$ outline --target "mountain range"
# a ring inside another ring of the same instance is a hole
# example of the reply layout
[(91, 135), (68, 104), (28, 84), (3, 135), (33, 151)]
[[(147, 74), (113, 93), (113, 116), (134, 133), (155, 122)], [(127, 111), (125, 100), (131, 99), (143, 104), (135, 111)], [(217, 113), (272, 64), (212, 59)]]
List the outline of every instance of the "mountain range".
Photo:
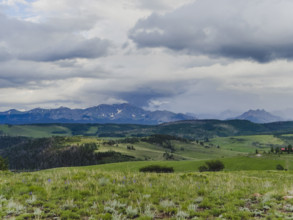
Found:
[(258, 110), (250, 110), (232, 119), (234, 119), (247, 120), (256, 123), (269, 123), (274, 122), (281, 121), (285, 120), (280, 117), (272, 114), (264, 110), (256, 109)]
[(27, 111), (20, 111), (13, 109), (4, 112), (0, 112), (0, 124), (28, 124), (51, 123), (114, 123), (143, 124), (147, 124), (152, 125), (167, 122), (177, 121), (182, 120), (192, 120), (196, 118), (189, 115), (182, 114), (178, 114), (168, 111), (148, 111), (141, 108), (130, 105), (131, 104), (120, 104), (108, 105), (104, 104), (84, 109), (73, 109), (62, 107), (55, 109), (47, 109), (37, 108)]
[[(234, 117), (224, 118), (234, 113), (230, 111), (227, 111), (219, 115), (211, 118), (211, 115), (202, 115), (201, 116), (190, 113), (184, 114), (167, 111), (150, 111), (125, 103), (123, 104), (116, 104), (110, 105), (104, 104), (84, 109), (71, 109), (66, 107), (62, 107), (54, 109), (49, 109), (37, 108), (27, 111), (20, 111), (13, 109), (4, 112), (0, 112), (0, 124), (24, 124), (57, 123), (99, 123), (103, 124), (108, 123), (123, 124), (138, 124), (153, 125), (170, 122), (185, 120), (194, 120), (200, 118), (205, 119), (212, 119), (229, 120), (233, 119), (246, 120), (256, 123), (267, 123), (280, 121), (284, 121), (284, 119), (278, 116), (272, 114), (264, 110), (256, 109), (258, 110), (250, 110), (238, 116)], [(206, 116), (206, 118), (202, 117)]]

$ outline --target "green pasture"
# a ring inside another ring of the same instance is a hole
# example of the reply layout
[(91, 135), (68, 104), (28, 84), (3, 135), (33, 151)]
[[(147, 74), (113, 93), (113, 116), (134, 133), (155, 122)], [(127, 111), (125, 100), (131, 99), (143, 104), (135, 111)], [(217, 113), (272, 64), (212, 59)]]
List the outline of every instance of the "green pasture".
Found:
[[(283, 166), (285, 169), (293, 171), (293, 155), (287, 155), (285, 154), (280, 156), (276, 155), (263, 155), (259, 157), (254, 155), (246, 156), (241, 156), (226, 158), (218, 159), (224, 163), (225, 167), (224, 171), (230, 171), (253, 170), (276, 170), (276, 166), (279, 164)], [(155, 165), (170, 166), (174, 168), (175, 172), (197, 172), (199, 167), (200, 166), (205, 164), (206, 159), (199, 159), (197, 160), (193, 160), (171, 161), (145, 161), (127, 162), (107, 164), (99, 165), (95, 166), (81, 167), (81, 169), (98, 169), (102, 171), (107, 171), (130, 172), (138, 172), (140, 168), (146, 166), (151, 165)]]
[(42, 125), (44, 126), (38, 125), (12, 125), (14, 126), (8, 125), (0, 125), (0, 130), (4, 135), (15, 136), (21, 136), (37, 138), (45, 137), (58, 136), (70, 136), (71, 134), (71, 130), (63, 126), (53, 125)]
[[(7, 219), (286, 219), (293, 218), (293, 173), (289, 171), (231, 171), (212, 173), (186, 172), (179, 172), (172, 174), (162, 174), (131, 172), (128, 168), (133, 165), (129, 163), (120, 163), (120, 170), (116, 163), (116, 170), (104, 169), (108, 165), (89, 167), (63, 168), (47, 170), (30, 173), (20, 173), (0, 172), (0, 219)], [(173, 165), (177, 164), (176, 169), (183, 165), (185, 171), (187, 166), (186, 161), (165, 164)], [(136, 166), (144, 165), (138, 162)]]
[[(193, 160), (214, 159), (236, 157), (245, 155), (250, 154), (254, 154), (257, 150), (261, 153), (265, 152), (268, 153), (272, 148), (287, 146), (288, 143), (281, 139), (272, 135), (252, 135), (250, 136), (219, 137), (210, 139), (208, 142), (204, 142), (202, 145), (196, 142), (191, 142), (171, 141), (172, 145), (175, 150), (172, 154), (173, 154), (176, 160)], [(121, 153), (133, 156), (141, 160), (163, 160), (163, 153), (169, 150), (158, 145), (141, 142), (136, 143), (132, 144), (118, 144), (114, 146), (103, 145), (101, 141), (99, 150), (104, 151), (111, 150), (121, 152)], [(136, 149), (132, 151), (127, 150), (127, 146), (132, 146)]]
[(279, 138), (272, 135), (252, 135), (248, 136), (244, 136), (222, 137), (218, 137), (211, 139), (211, 143), (215, 145), (219, 145), (222, 149), (233, 151), (236, 151), (246, 153), (254, 153), (256, 149), (262, 152), (264, 151), (268, 151), (273, 147), (282, 147), (287, 146), (287, 143), (283, 140)]

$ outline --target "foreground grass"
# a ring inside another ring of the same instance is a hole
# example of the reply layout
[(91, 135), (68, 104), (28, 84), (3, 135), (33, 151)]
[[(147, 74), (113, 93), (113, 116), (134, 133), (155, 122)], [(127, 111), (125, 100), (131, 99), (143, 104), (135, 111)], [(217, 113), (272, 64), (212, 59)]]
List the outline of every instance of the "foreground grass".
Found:
[(0, 173), (0, 219), (7, 219), (131, 219), (238, 219), (264, 218), (281, 219), (293, 217), (293, 172), (261, 171), (234, 171), (214, 173), (200, 173), (196, 172), (167, 174), (149, 174), (134, 172), (113, 171), (108, 172), (92, 168), (61, 168), (31, 173), (16, 173), (4, 172)]

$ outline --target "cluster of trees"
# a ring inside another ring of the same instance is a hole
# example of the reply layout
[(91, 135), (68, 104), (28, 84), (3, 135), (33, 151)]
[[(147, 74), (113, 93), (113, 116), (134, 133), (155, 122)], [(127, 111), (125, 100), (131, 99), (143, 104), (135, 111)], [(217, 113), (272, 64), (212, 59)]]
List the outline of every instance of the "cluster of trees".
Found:
[(121, 137), (126, 137), (126, 134), (122, 134), (111, 132), (109, 133), (102, 133), (97, 136), (102, 137), (120, 137), (123, 138)]
[(25, 137), (18, 137), (4, 136), (0, 136), (0, 149), (3, 149), (11, 147), (17, 145), (25, 143), (29, 141), (29, 138)]
[(99, 164), (114, 162), (119, 162), (126, 161), (135, 160), (135, 158), (130, 156), (124, 155), (118, 152), (111, 151), (107, 152), (96, 152), (99, 146), (95, 143), (87, 143), (80, 145), (72, 143), (64, 137), (53, 137), (51, 138), (32, 139), (23, 144), (19, 144), (12, 147), (6, 148), (1, 152), (2, 156), (8, 159), (9, 163), (9, 168), (17, 170), (30, 170), (45, 169), (57, 167), (74, 166), (94, 165)]
[(124, 138), (117, 141), (119, 143), (127, 143), (134, 144), (140, 142), (140, 139), (136, 137), (131, 137), (133, 138), (126, 137), (128, 138)]
[(220, 147), (219, 145), (215, 146), (214, 144), (208, 142), (210, 142), (210, 141), (208, 137), (204, 137), (202, 140), (198, 140), (198, 139), (195, 140), (197, 144), (199, 144), (204, 147), (207, 148), (213, 147), (220, 148)]
[(173, 154), (171, 153), (166, 152), (163, 154), (163, 158), (166, 160), (174, 160), (175, 159)]
[(108, 140), (103, 142), (104, 145), (108, 145), (113, 146), (120, 143), (125, 143), (134, 144), (140, 142), (140, 139), (135, 137), (131, 138), (128, 137), (126, 138), (115, 140)]
[(223, 170), (225, 166), (224, 166), (223, 162), (222, 162), (219, 160), (210, 160), (212, 161), (207, 161), (206, 160), (205, 165), (200, 166), (199, 169), (200, 172), (213, 171), (219, 171)]
[(117, 144), (117, 142), (113, 140), (109, 140), (104, 142), (103, 141), (103, 145), (115, 146), (113, 145)]
[(155, 135), (151, 135), (148, 137), (141, 138), (141, 141), (147, 142), (149, 143), (162, 145), (164, 142), (168, 141), (175, 140), (183, 142), (187, 142), (186, 143), (190, 140), (187, 139), (175, 136), (162, 134), (153, 134)]
[(135, 150), (134, 146), (132, 145), (127, 145), (127, 150)]
[(274, 149), (273, 145), (270, 150), (270, 153), (274, 153), (277, 154), (285, 152), (289, 153), (288, 154), (293, 152), (293, 148), (291, 144), (286, 147), (285, 148), (284, 146), (285, 150), (280, 150), (283, 149), (279, 147), (275, 147)]
[[(175, 136), (160, 134), (156, 134), (146, 137), (141, 137), (143, 138), (135, 137), (129, 137), (121, 139), (115, 140), (110, 140), (104, 141), (104, 143), (102, 144), (112, 146), (117, 145), (121, 143), (125, 144), (132, 144), (139, 143), (140, 141), (148, 143), (157, 145), (166, 149), (170, 150), (171, 153), (175, 152), (175, 148), (171, 141), (174, 140), (175, 140), (186, 143), (190, 141), (187, 139)], [(133, 146), (132, 145), (128, 145), (127, 148), (129, 150), (135, 150)], [(172, 157), (173, 155), (170, 156), (166, 154), (165, 156), (164, 154), (165, 159), (172, 159)]]
[(175, 152), (175, 147), (173, 146), (171, 141), (174, 140), (180, 141), (183, 142), (188, 142), (188, 140), (180, 137), (168, 135), (159, 134), (155, 134), (148, 137), (141, 138), (141, 142), (142, 141), (149, 143), (158, 145), (164, 148), (168, 149), (172, 152)]

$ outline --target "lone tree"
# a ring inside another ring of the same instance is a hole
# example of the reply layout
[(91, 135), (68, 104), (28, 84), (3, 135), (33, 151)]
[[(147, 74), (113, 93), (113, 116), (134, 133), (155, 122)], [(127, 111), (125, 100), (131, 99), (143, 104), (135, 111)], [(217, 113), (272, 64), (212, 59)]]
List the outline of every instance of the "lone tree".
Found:
[(200, 172), (209, 171), (220, 171), (224, 169), (224, 165), (223, 162), (222, 162), (219, 160), (211, 160), (213, 161), (208, 161), (204, 163), (207, 165), (200, 166), (199, 169)]
[(0, 156), (0, 170), (8, 170), (8, 164), (7, 160), (3, 158)]
[(288, 146), (288, 155), (291, 151), (292, 153), (292, 145), (290, 143)]

